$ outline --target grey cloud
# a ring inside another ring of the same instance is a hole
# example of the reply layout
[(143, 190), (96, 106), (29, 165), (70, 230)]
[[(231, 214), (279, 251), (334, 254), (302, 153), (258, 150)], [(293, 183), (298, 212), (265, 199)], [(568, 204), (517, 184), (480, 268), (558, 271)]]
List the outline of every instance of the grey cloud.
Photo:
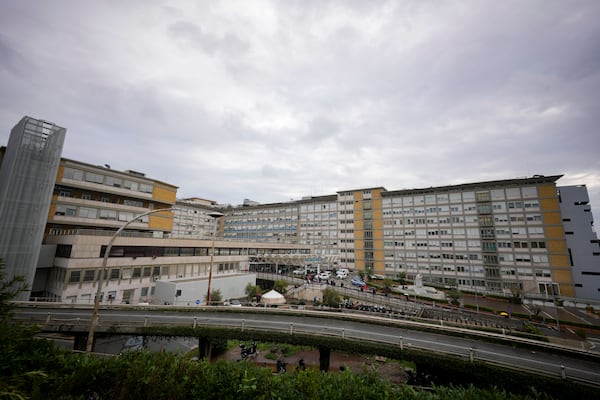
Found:
[(595, 211), (600, 206), (597, 150), (600, 146), (599, 120), (600, 64), (600, 4), (596, 1), (427, 2), (423, 1), (273, 1), (240, 8), (227, 3), (159, 6), (92, 3), (79, 7), (59, 0), (51, 5), (11, 2), (0, 5), (0, 88), (0, 145), (18, 119), (25, 114), (55, 121), (69, 128), (63, 156), (122, 169), (142, 170), (151, 177), (177, 184), (181, 196), (197, 195), (235, 204), (248, 197), (260, 201), (285, 201), (298, 195), (327, 194), (339, 190), (378, 185), (393, 189), (442, 185), (535, 174), (576, 174), (588, 186)]
[(171, 37), (182, 42), (187, 45), (193, 47), (199, 47), (205, 52), (210, 55), (214, 55), (218, 53), (222, 53), (226, 55), (239, 55), (245, 53), (249, 48), (249, 44), (231, 32), (226, 32), (224, 35), (220, 36), (210, 32), (205, 32), (201, 26), (187, 21), (180, 20), (168, 26), (167, 30)]

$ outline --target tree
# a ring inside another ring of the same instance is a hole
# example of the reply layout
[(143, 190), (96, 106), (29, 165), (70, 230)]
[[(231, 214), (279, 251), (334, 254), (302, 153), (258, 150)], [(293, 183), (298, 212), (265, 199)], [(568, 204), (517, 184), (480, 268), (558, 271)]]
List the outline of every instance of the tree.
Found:
[(251, 283), (248, 283), (245, 289), (245, 292), (247, 296), (248, 300), (250, 300), (254, 299), (261, 293), (261, 289), (260, 286), (256, 285), (252, 285)]
[(515, 290), (512, 292), (512, 296), (513, 297), (509, 298), (509, 302), (516, 304), (522, 304), (522, 298), (521, 291), (519, 290)]
[(274, 282), (273, 290), (274, 290), (281, 294), (285, 294), (285, 293), (287, 290), (288, 285), (289, 285), (287, 281), (283, 280), (278, 280)]
[(450, 304), (455, 305), (453, 306), (458, 306), (460, 303), (459, 298), (460, 300), (460, 291), (457, 290), (457, 289), (454, 289), (447, 291), (446, 294), (450, 299)]
[[(211, 305), (217, 304), (221, 302), (222, 300), (222, 294), (220, 290), (218, 289), (212, 289), (210, 293), (210, 301)], [(205, 294), (204, 299), (206, 301), (207, 296)]]
[(393, 280), (389, 278), (385, 278), (382, 282), (384, 294), (385, 292), (386, 294), (391, 292), (391, 289), (393, 285)]
[(406, 285), (406, 274), (405, 272), (401, 272), (398, 274), (399, 284), (403, 286)]
[(19, 293), (27, 289), (27, 286), (24, 282), (24, 276), (16, 276), (8, 280), (6, 280), (4, 269), (4, 263), (2, 259), (0, 259), (0, 318), (3, 322), (9, 318), (10, 318), (12, 311), (14, 307), (11, 302)]
[(339, 295), (332, 289), (330, 288), (326, 288), (323, 292), (323, 304), (330, 307), (335, 308), (339, 307), (340, 299)]
[(15, 323), (12, 319), (14, 306), (11, 302), (20, 292), (26, 290), (28, 286), (24, 283), (24, 277), (18, 276), (6, 280), (4, 269), (4, 262), (0, 258), (0, 361), (0, 398), (28, 399), (28, 393), (39, 392), (39, 385), (49, 376), (37, 367), (33, 361), (46, 358), (52, 350), (52, 345), (47, 345), (45, 341), (33, 339), (37, 329)]

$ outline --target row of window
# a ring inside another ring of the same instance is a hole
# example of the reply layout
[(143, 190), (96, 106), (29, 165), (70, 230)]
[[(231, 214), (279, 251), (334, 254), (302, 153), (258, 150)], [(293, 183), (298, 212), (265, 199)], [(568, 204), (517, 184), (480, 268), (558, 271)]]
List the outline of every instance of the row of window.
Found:
[(63, 174), (63, 178), (75, 180), (84, 181), (101, 184), (114, 187), (122, 188), (134, 191), (138, 191), (144, 193), (153, 193), (153, 187), (151, 184), (136, 182), (136, 181), (118, 178), (113, 176), (100, 174), (88, 171), (84, 171), (74, 168), (66, 167)]
[(451, 272), (459, 274), (470, 275), (476, 274), (496, 277), (505, 276), (521, 276), (525, 277), (530, 276), (534, 276), (540, 278), (551, 278), (551, 270), (547, 269), (517, 268), (510, 267), (490, 268), (485, 268), (481, 266), (465, 266), (443, 265), (420, 265), (409, 263), (406, 264), (402, 265), (386, 264), (387, 270), (397, 271), (398, 270), (416, 271), (424, 273), (447, 272)]
[[(105, 194), (95, 194), (94, 196), (88, 192), (82, 192), (79, 197), (83, 200), (87, 200), (100, 201), (104, 203), (111, 203), (118, 204), (122, 201), (123, 205), (138, 207), (142, 208), (144, 205), (143, 201), (134, 199), (129, 199), (127, 198), (123, 199), (119, 197), (113, 197), (111, 202), (111, 197)], [(64, 188), (60, 187), (58, 191), (59, 197), (72, 197), (72, 189), (68, 188)], [(153, 205), (150, 202), (149, 206)]]
[(408, 205), (421, 204), (430, 204), (470, 202), (482, 202), (495, 200), (526, 199), (536, 198), (538, 196), (536, 186), (529, 187), (498, 189), (487, 191), (477, 192), (464, 191), (466, 192), (459, 192), (443, 193), (427, 195), (387, 197), (382, 198), (383, 205), (396, 204)]
[[(129, 221), (135, 217), (135, 214), (131, 212), (101, 209), (86, 207), (79, 207), (70, 205), (56, 204), (54, 215), (59, 216), (67, 216), (91, 219), (100, 219), (124, 221)], [(148, 216), (139, 217), (140, 222), (146, 223), (149, 221)]]
[(451, 230), (404, 229), (384, 229), (383, 234), (384, 237), (394, 236), (397, 237), (407, 236), (412, 237), (423, 238), (431, 236), (445, 236), (479, 238), (493, 238), (497, 236), (510, 235), (543, 235), (544, 231), (543, 227), (512, 227), (509, 229), (505, 228), (491, 229), (465, 228), (455, 228)]
[[(204, 263), (202, 264), (185, 264), (169, 266), (137, 267), (132, 267), (112, 268), (103, 274), (103, 279), (116, 280), (126, 280), (146, 278), (151, 278), (156, 281), (162, 277), (180, 278), (198, 276), (204, 276), (209, 273), (210, 263)], [(91, 282), (96, 280), (101, 270), (90, 269), (88, 270), (71, 270), (69, 274), (69, 283)], [(220, 263), (216, 264), (216, 272), (236, 272), (239, 268), (239, 264), (230, 262), (231, 263)]]

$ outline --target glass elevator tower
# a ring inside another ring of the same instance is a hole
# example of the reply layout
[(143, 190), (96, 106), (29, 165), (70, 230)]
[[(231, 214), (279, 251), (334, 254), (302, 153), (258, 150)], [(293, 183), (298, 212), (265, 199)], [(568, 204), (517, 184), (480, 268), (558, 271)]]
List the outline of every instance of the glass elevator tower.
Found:
[(18, 275), (24, 276), (29, 289), (21, 294), (16, 300), (28, 300), (33, 282), (58, 169), (65, 137), (66, 129), (51, 123), (26, 116), (12, 129), (7, 146), (0, 165), (0, 258), (4, 261), (6, 280)]

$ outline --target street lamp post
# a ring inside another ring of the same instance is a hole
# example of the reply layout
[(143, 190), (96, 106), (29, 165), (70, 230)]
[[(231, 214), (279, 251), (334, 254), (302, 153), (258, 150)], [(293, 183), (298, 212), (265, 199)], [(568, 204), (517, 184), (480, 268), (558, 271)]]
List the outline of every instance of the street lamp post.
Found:
[[(213, 264), (215, 248), (215, 236), (213, 233), (211, 248), (212, 248), (211, 253), (209, 271), (208, 285), (206, 299), (206, 305), (209, 306), (211, 299), (211, 288), (212, 276)], [(214, 211), (207, 214), (211, 217), (216, 221), (219, 218), (225, 214), (217, 211)]]
[(551, 286), (553, 298), (554, 306), (555, 308), (556, 322), (557, 329), (560, 333), (560, 327), (558, 310), (558, 306), (555, 287), (558, 288), (558, 283), (554, 282), (551, 282)]
[(104, 275), (106, 274), (107, 264), (108, 258), (113, 244), (118, 235), (130, 224), (143, 217), (151, 214), (166, 211), (172, 211), (174, 208), (168, 208), (164, 209), (157, 209), (146, 212), (136, 216), (121, 226), (113, 235), (107, 245), (102, 262), (102, 267), (97, 280), (97, 289), (95, 297), (92, 318), (88, 334), (86, 350), (87, 353), (92, 352), (93, 347), (95, 330), (97, 326), (101, 292), (102, 288)]

